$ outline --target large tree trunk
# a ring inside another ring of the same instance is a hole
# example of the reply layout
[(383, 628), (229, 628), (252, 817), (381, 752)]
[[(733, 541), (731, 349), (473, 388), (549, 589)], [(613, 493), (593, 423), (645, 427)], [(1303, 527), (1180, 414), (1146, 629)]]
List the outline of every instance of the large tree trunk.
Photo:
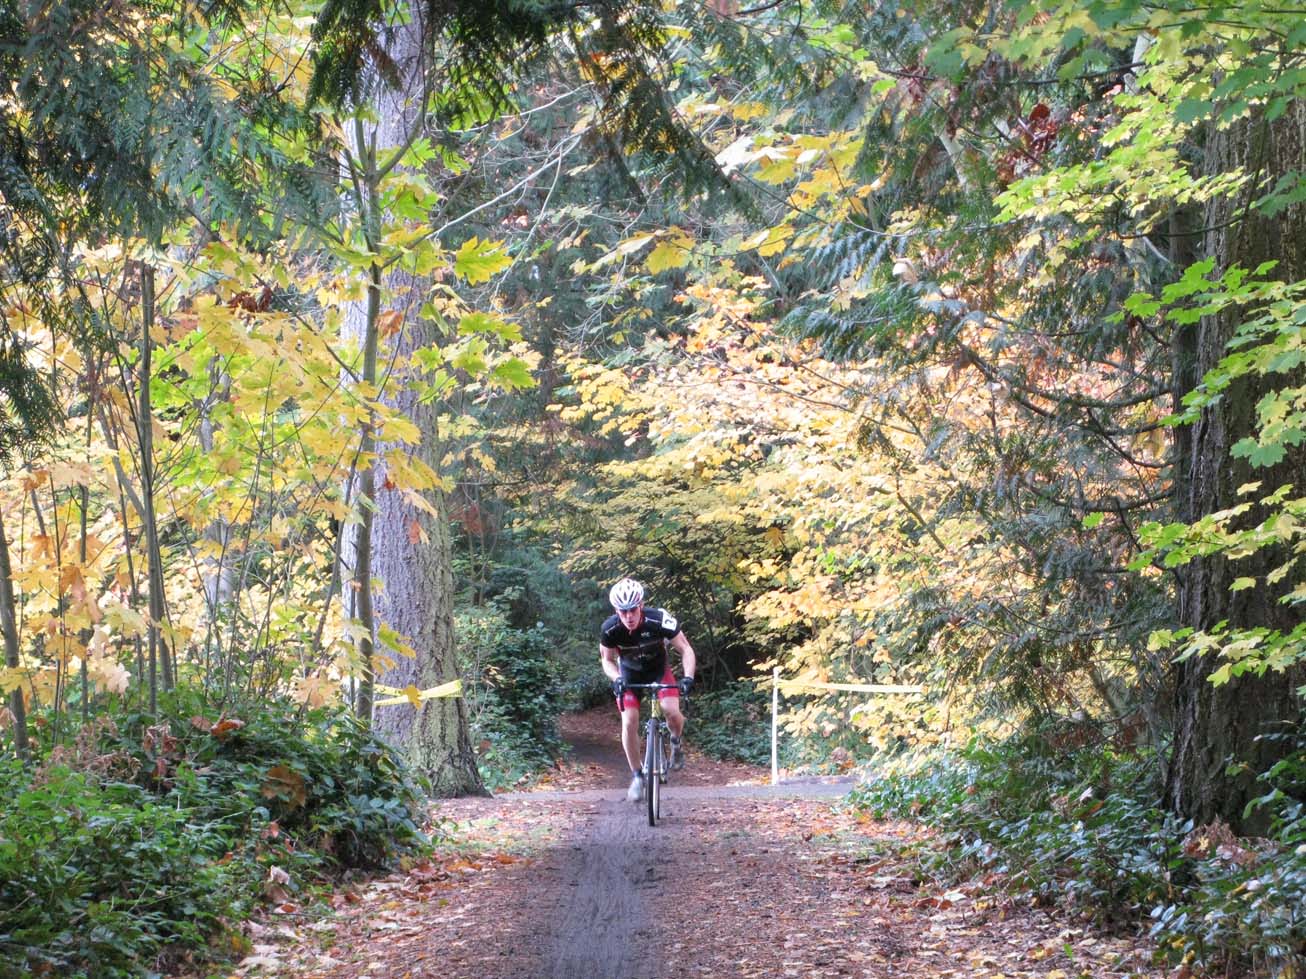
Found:
[[(1303, 705), (1295, 690), (1306, 680), (1301, 668), (1257, 677), (1249, 674), (1216, 688), (1207, 679), (1220, 663), (1212, 655), (1180, 663), (1176, 683), (1175, 738), (1167, 783), (1167, 800), (1173, 809), (1200, 824), (1221, 818), (1240, 831), (1255, 832), (1263, 827), (1263, 816), (1243, 813), (1248, 802), (1266, 791), (1256, 778), (1284, 755), (1284, 741), (1259, 738), (1298, 722)], [(1248, 499), (1237, 495), (1238, 486), (1259, 480), (1266, 494), (1287, 482), (1306, 490), (1306, 455), (1298, 449), (1274, 467), (1257, 469), (1231, 455), (1232, 446), (1255, 431), (1255, 405), (1265, 393), (1285, 386), (1284, 375), (1250, 376), (1234, 383), (1177, 443), (1177, 484), (1181, 521), (1190, 522)], [(1265, 574), (1287, 560), (1282, 548), (1269, 548), (1233, 562), (1219, 555), (1183, 566), (1177, 592), (1179, 623), (1197, 630), (1209, 630), (1224, 620), (1234, 629), (1262, 627), (1288, 632), (1299, 622), (1300, 612), (1278, 602), (1279, 596), (1296, 585), (1295, 574), (1274, 587), (1265, 585)], [(1306, 278), (1306, 205), (1299, 204), (1271, 219), (1248, 206), (1256, 191), (1252, 187), (1236, 196), (1211, 202), (1205, 213), (1204, 256), (1215, 260), (1215, 275), (1236, 264), (1251, 270), (1267, 259), (1279, 261), (1271, 275), (1290, 282)], [(1269, 182), (1306, 165), (1306, 102), (1299, 101), (1274, 123), (1256, 118), (1210, 135), (1205, 165), (1212, 174), (1241, 167)], [(1177, 381), (1195, 381), (1220, 360), (1243, 314), (1233, 310), (1176, 331)], [(1233, 579), (1244, 576), (1258, 577), (1258, 587), (1231, 593)], [(1252, 526), (1267, 515), (1253, 510), (1241, 525)]]
[[(416, 658), (398, 657), (395, 666), (378, 676), (379, 683), (401, 688), (411, 684), (422, 690), (458, 678), (452, 623), (453, 589), (450, 536), (443, 493), (437, 487), (424, 494), (434, 514), (413, 505), (386, 478), (384, 463), (378, 463), (374, 476), (374, 511), (370, 544), (370, 572), (382, 582), (374, 601), (377, 622), (392, 628), (414, 647)], [(417, 711), (407, 704), (376, 708), (375, 729), (404, 751), (411, 765), (429, 779), (435, 795), (484, 794), (471, 742), (467, 707), (462, 697), (427, 699)], [(404, 312), (401, 328), (381, 354), (380, 362), (396, 367), (386, 382), (387, 402), (401, 409), (420, 429), (423, 438), (416, 456), (434, 469), (440, 459), (437, 407), (419, 404), (408, 388), (405, 364), (411, 353), (435, 341), (426, 323), (418, 315), (429, 284), (392, 270), (383, 285), (390, 304)], [(375, 143), (383, 170), (386, 158), (408, 142), (414, 127), (422, 125), (422, 107), (416, 94), (422, 88), (422, 11), (414, 8), (412, 22), (396, 30), (386, 48), (408, 91), (383, 88), (377, 97)], [(377, 449), (379, 459), (398, 448), (381, 444)], [(373, 315), (370, 330), (378, 328)]]
[[(372, 569), (384, 584), (375, 601), (378, 619), (406, 637), (418, 654), (413, 659), (399, 657), (394, 668), (379, 676), (380, 683), (402, 688), (412, 684), (422, 690), (458, 678), (452, 620), (453, 588), (450, 533), (443, 492), (436, 488), (425, 495), (435, 515), (406, 502), (397, 489), (379, 489), (374, 527)], [(410, 763), (429, 779), (436, 796), (484, 793), (471, 742), (466, 702), (460, 697), (427, 699), (417, 711), (407, 704), (377, 708), (375, 729), (393, 743), (404, 745)], [(416, 404), (412, 393), (402, 392), (393, 401), (422, 429), (423, 441), (418, 456), (429, 465), (437, 463), (435, 408)], [(408, 349), (419, 347), (426, 338), (419, 322), (413, 319), (399, 338)], [(392, 382), (403, 385), (402, 377)]]

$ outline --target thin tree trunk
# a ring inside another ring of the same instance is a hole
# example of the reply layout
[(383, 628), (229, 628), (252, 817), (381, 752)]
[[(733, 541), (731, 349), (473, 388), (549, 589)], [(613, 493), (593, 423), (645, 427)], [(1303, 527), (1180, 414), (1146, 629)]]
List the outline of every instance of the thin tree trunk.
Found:
[[(354, 551), (354, 579), (355, 613), (360, 626), (359, 653), (363, 671), (357, 698), (356, 712), (371, 725), (374, 711), (376, 676), (374, 664), (374, 638), (378, 630), (373, 600), (372, 565), (376, 504), (376, 464), (366, 461), (359, 475), (358, 498), (361, 508), (361, 521), (356, 531)], [(377, 388), (378, 326), (380, 303), (381, 272), (374, 264), (370, 271), (364, 329), (362, 382), (372, 391)], [(374, 416), (370, 416), (364, 427), (359, 454), (369, 460), (377, 450)], [(374, 175), (374, 168), (369, 160), (369, 169)]]
[[(90, 686), (88, 670), (88, 649), (93, 633), (93, 626), (87, 626), (78, 637), (84, 650), (81, 657), (82, 705), (82, 721), (84, 726), (89, 723), (90, 705)], [(84, 482), (80, 488), (80, 529), (79, 558), (82, 565), (82, 572), (85, 576), (88, 556), (88, 532), (89, 488)], [(85, 447), (89, 458), (92, 444), (94, 416), (93, 405), (88, 403), (86, 416)], [(97, 360), (91, 358), (91, 374), (88, 384), (93, 396), (98, 383), (98, 371)]]
[[(17, 669), (20, 665), (17, 618), (17, 609), (13, 585), (8, 540), (3, 523), (3, 513), (0, 511), (0, 631), (3, 635), (6, 668)], [(24, 695), (21, 685), (15, 685), (8, 698), (9, 709), (13, 716), (15, 746), (19, 759), (27, 760), (30, 754)]]
[[(1216, 688), (1207, 678), (1220, 663), (1211, 655), (1179, 663), (1176, 685), (1174, 746), (1167, 781), (1167, 798), (1171, 808), (1201, 824), (1220, 818), (1243, 833), (1264, 829), (1264, 814), (1245, 812), (1248, 803), (1266, 790), (1257, 778), (1287, 753), (1287, 742), (1262, 735), (1281, 733), (1300, 719), (1303, 703), (1296, 691), (1305, 678), (1302, 667), (1258, 677), (1248, 674)], [(1237, 380), (1178, 443), (1176, 472), (1181, 521), (1190, 522), (1243, 501), (1237, 491), (1242, 484), (1260, 480), (1266, 493), (1286, 483), (1306, 489), (1306, 455), (1294, 450), (1277, 466), (1256, 469), (1231, 455), (1233, 445), (1256, 430), (1256, 404), (1265, 394), (1301, 380), (1277, 375), (1253, 375)], [(1287, 632), (1297, 625), (1300, 614), (1277, 600), (1300, 581), (1299, 572), (1274, 587), (1265, 584), (1265, 574), (1288, 559), (1282, 548), (1270, 547), (1234, 562), (1221, 555), (1183, 566), (1176, 595), (1179, 622), (1196, 630), (1209, 630), (1226, 621), (1231, 629), (1265, 628)], [(1251, 207), (1255, 185), (1233, 197), (1214, 200), (1206, 209), (1203, 253), (1216, 261), (1215, 275), (1236, 264), (1250, 270), (1266, 260), (1277, 260), (1274, 277), (1290, 282), (1306, 278), (1306, 204), (1299, 203), (1270, 219)], [(1211, 134), (1206, 150), (1207, 172), (1229, 172), (1238, 167), (1273, 178), (1306, 167), (1306, 102), (1298, 101), (1274, 122), (1256, 117)], [(1176, 377), (1192, 384), (1224, 356), (1242, 313), (1233, 309), (1176, 331), (1176, 358), (1180, 367), (1193, 366)], [(1259, 587), (1231, 592), (1234, 577), (1257, 577)], [(1268, 515), (1255, 507), (1241, 526), (1253, 526)]]
[(143, 535), (146, 542), (149, 616), (148, 639), (151, 713), (157, 713), (157, 701), (160, 676), (165, 689), (171, 689), (175, 682), (167, 645), (160, 631), (165, 614), (162, 559), (155, 508), (155, 475), (153, 455), (153, 425), (150, 389), (151, 377), (152, 331), (155, 318), (154, 269), (148, 266), (141, 266), (141, 289), (143, 317), (139, 372), (139, 403), (137, 420), (138, 440), (141, 456)]
[[(81, 683), (81, 712), (83, 727), (89, 723), (90, 705), (90, 689), (88, 655), (88, 647), (94, 631), (88, 626), (79, 632), (79, 641), (82, 646), (80, 677)], [(79, 546), (79, 556), (84, 576), (88, 554), (88, 544), (87, 540), (88, 526), (89, 488), (84, 484), (80, 487), (79, 507), (80, 511), (79, 518), (80, 539)], [(88, 411), (88, 448), (90, 439), (90, 416)]]

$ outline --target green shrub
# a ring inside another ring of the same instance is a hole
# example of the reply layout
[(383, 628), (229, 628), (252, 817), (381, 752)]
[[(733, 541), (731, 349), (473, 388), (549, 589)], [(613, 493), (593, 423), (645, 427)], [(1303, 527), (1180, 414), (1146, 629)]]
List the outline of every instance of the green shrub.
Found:
[(60, 766), (42, 772), (38, 782), (10, 764), (0, 776), (7, 803), (0, 822), (0, 975), (56, 974), (61, 976), (112, 977), (136, 975), (170, 945), (202, 947), (221, 927), (224, 918), (248, 910), (255, 877), (241, 863), (220, 861), (232, 840), (201, 811), (162, 803), (137, 785), (100, 781)]
[(561, 707), (561, 687), (553, 643), (542, 626), (524, 630), (508, 626), (506, 612), (497, 601), (486, 606), (459, 611), (457, 626), (462, 667), (474, 743), (478, 746), (478, 761), (483, 779), (492, 790), (520, 783), (553, 764), (562, 747), (556, 724)]
[(852, 794), (852, 803), (879, 816), (912, 816), (932, 824), (941, 833), (918, 854), (925, 869), (951, 878), (998, 873), (1008, 886), (1046, 903), (1060, 903), (1104, 924), (1137, 927), (1149, 920), (1161, 954), (1168, 959), (1231, 972), (1276, 975), (1306, 963), (1306, 814), (1299, 799), (1301, 755), (1266, 774), (1269, 790), (1259, 804), (1272, 808), (1275, 832), (1271, 840), (1238, 840), (1223, 825), (1196, 828), (1159, 808), (1155, 760), (1145, 756), (1121, 757), (1101, 746), (1055, 755), (1041, 738), (1022, 738), (999, 744), (973, 744), (959, 753), (899, 759), (883, 764), (875, 777)]
[(332, 868), (376, 869), (387, 865), (403, 848), (422, 841), (416, 818), (422, 795), (391, 748), (371, 734), (349, 711), (335, 706), (306, 710), (292, 703), (275, 701), (230, 708), (219, 715), (188, 692), (169, 697), (164, 732), (144, 714), (126, 716), (111, 747), (134, 755), (139, 765), (139, 783), (164, 797), (200, 807), (245, 837), (266, 836), (266, 827), (273, 822), (283, 850), (302, 851), (304, 860)]
[[(690, 737), (696, 747), (713, 757), (769, 766), (771, 759), (771, 709), (769, 695), (750, 681), (738, 680), (718, 689), (692, 693), (690, 701)], [(781, 743), (781, 765), (790, 766), (795, 762), (798, 748), (791, 738)]]
[(102, 720), (84, 731), (74, 748), (56, 748), (33, 774), (11, 763), (0, 769), (0, 788), (8, 801), (0, 820), (0, 976), (40, 974), (113, 978), (147, 974), (161, 956), (201, 950), (262, 897), (271, 866), (287, 872), (268, 896), (290, 896), (341, 868), (378, 868), (423, 840), (415, 819), (422, 797), (389, 749), (346, 712), (336, 709), (302, 710), (289, 703), (249, 705), (218, 716), (192, 691), (168, 695), (157, 719), (133, 712)]

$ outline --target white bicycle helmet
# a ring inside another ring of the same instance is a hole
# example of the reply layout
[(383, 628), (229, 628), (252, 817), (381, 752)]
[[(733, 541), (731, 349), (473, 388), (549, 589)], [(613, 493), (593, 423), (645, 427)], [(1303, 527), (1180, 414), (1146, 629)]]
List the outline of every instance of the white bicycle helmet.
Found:
[(644, 590), (642, 585), (633, 579), (623, 578), (611, 587), (609, 594), (609, 600), (614, 609), (618, 611), (627, 611), (633, 609), (642, 604), (644, 597)]

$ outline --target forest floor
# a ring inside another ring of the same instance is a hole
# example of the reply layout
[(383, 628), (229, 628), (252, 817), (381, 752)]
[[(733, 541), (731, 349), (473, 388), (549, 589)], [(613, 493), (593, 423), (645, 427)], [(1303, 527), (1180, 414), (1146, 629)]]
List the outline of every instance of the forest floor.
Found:
[(1083, 923), (1005, 895), (994, 880), (951, 888), (918, 878), (900, 851), (929, 831), (915, 824), (869, 821), (836, 805), (851, 785), (845, 780), (807, 780), (770, 787), (766, 770), (708, 760), (689, 750), (687, 766), (667, 784), (659, 826), (649, 828), (644, 809), (623, 799), (628, 779), (613, 711), (601, 709), (565, 718), (562, 732), (573, 749), (542, 791), (440, 802), (433, 809), (433, 828), (455, 840), (415, 867), (335, 894), (329, 915), (286, 904), (250, 927), (254, 951), (232, 975), (332, 979), (601, 979), (662, 979), (666, 977), (954, 977), (1072, 979), (1160, 979), (1144, 941), (1103, 934)]

